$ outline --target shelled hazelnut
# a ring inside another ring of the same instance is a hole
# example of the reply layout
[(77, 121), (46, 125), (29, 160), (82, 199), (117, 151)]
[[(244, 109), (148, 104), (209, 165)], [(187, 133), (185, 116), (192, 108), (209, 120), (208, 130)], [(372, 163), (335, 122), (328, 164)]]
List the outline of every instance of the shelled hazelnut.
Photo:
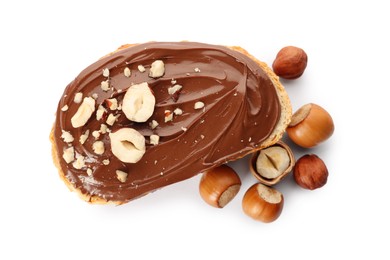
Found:
[(288, 79), (295, 79), (300, 77), (303, 73), (306, 68), (308, 59), (307, 55), (303, 49), (296, 47), (292, 46), (288, 46), (281, 49), (278, 53), (272, 66), (275, 74), (283, 78)]
[(312, 154), (308, 154), (303, 156), (297, 161), (293, 171), (294, 178), (297, 184), (303, 188), (313, 190), (319, 188), (323, 186), (327, 183), (328, 174), (328, 170), (325, 164), (317, 155)]

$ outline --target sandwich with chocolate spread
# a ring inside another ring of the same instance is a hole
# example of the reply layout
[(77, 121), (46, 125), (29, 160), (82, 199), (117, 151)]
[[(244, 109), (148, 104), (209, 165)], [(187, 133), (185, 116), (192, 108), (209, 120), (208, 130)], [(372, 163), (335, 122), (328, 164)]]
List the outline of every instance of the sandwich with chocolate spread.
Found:
[(92, 203), (106, 203), (123, 204), (163, 187), (192, 177), (207, 170), (237, 159), (276, 143), (282, 136), (291, 118), (291, 106), (287, 93), (272, 70), (240, 47), (229, 47), (192, 42), (152, 42), (144, 44), (125, 45), (87, 67), (66, 87), (59, 101), (54, 124), (50, 134), (53, 160), (63, 181), (71, 190), (76, 192), (85, 200)]

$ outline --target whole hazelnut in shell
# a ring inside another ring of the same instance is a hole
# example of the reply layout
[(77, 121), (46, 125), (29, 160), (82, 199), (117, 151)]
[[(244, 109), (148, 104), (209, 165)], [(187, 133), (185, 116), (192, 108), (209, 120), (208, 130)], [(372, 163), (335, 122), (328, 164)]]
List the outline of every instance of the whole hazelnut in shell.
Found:
[(312, 103), (310, 103), (303, 106), (293, 114), (291, 121), (286, 131), (291, 140), (298, 145), (305, 148), (310, 148), (315, 146), (326, 140), (331, 137), (334, 131), (334, 123), (332, 118), (326, 110), (320, 106)]

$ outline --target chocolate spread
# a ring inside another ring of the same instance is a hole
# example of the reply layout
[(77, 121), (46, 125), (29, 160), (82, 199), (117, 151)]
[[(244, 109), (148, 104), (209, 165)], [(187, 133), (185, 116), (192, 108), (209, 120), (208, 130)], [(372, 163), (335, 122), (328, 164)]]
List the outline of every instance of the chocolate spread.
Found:
[[(226, 47), (192, 42), (152, 42), (129, 47), (102, 58), (82, 71), (66, 88), (59, 102), (54, 130), (54, 138), (62, 171), (72, 185), (86, 195), (97, 196), (108, 201), (126, 202), (172, 183), (184, 180), (213, 167), (242, 157), (251, 152), (272, 133), (279, 119), (281, 109), (276, 91), (270, 79), (257, 63), (247, 56)], [(156, 103), (153, 115), (144, 123), (130, 122), (121, 110), (110, 110), (104, 100), (115, 97), (120, 105), (128, 87), (137, 83), (147, 82), (155, 95)], [(134, 128), (146, 137), (146, 151), (141, 160), (136, 163), (123, 163), (111, 153), (109, 133), (101, 134), (97, 139), (92, 135), (92, 131), (99, 131), (101, 124), (106, 124), (112, 133), (123, 127)], [(111, 127), (105, 123), (106, 115), (100, 120), (96, 120), (96, 109), (84, 127), (72, 128), (71, 119), (80, 105), (74, 102), (74, 97), (80, 91), (84, 97), (95, 97), (97, 107), (102, 104), (108, 112), (117, 116), (117, 120)], [(84, 156), (85, 166), (80, 169), (76, 169), (62, 158), (63, 151), (70, 146), (74, 147), (75, 154)], [(165, 74), (159, 78), (148, 77), (149, 68), (155, 60), (162, 60), (165, 65)], [(105, 152), (101, 155), (96, 155), (91, 147), (96, 140), (104, 141)], [(182, 115), (174, 115), (172, 121), (165, 122), (165, 110), (173, 111), (177, 108), (182, 110)], [(109, 69), (109, 91), (102, 91), (101, 82), (107, 79), (102, 73), (105, 68)], [(115, 170), (120, 170), (128, 173), (127, 180), (123, 183), (118, 180)], [(167, 92), (175, 83), (183, 87), (174, 97)], [(63, 131), (68, 131), (75, 139), (67, 144), (61, 137)], [(152, 133), (161, 137), (157, 145), (149, 144), (149, 137)], [(82, 145), (78, 138), (89, 129), (90, 135)], [(194, 109), (194, 104), (199, 101), (204, 103), (203, 109)], [(123, 72), (127, 66), (131, 71), (131, 77), (126, 77)], [(160, 125), (153, 129), (150, 125), (153, 119)], [(138, 65), (143, 65), (147, 71), (141, 73), (138, 69)], [(61, 110), (65, 105), (69, 106), (65, 112)]]

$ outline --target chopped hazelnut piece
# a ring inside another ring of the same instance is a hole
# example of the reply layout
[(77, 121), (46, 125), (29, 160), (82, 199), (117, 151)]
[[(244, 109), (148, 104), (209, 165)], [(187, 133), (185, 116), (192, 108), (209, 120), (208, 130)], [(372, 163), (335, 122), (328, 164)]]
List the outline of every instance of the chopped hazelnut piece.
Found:
[(173, 86), (168, 88), (168, 92), (171, 96), (172, 95), (181, 90), (182, 88), (182, 86), (177, 84)]
[(106, 111), (106, 109), (101, 105), (99, 105), (99, 106), (96, 113), (96, 118), (99, 122), (100, 118), (101, 120), (103, 116)]
[(194, 108), (195, 109), (201, 109), (205, 106), (203, 102), (199, 101), (195, 103)]
[(95, 142), (94, 142), (92, 147), (95, 153), (99, 155), (102, 155), (103, 154), (105, 150), (103, 141), (97, 141)]
[(126, 77), (130, 77), (131, 75), (131, 71), (127, 66), (124, 70), (124, 74)]
[(151, 128), (151, 129), (155, 129), (159, 124), (158, 123), (156, 120), (152, 120), (149, 125)]
[(194, 71), (198, 73), (200, 72), (200, 69), (199, 68), (195, 68)]
[(93, 93), (92, 96), (92, 98), (96, 100), (98, 98), (98, 94), (97, 93)]
[(173, 113), (169, 110), (165, 110), (165, 114), (164, 112), (165, 116), (164, 121), (167, 122), (172, 121), (173, 119)]
[(117, 117), (112, 114), (109, 114), (108, 119), (107, 117), (106, 123), (111, 126), (113, 126), (113, 125), (115, 122), (117, 118)]
[(109, 82), (107, 79), (106, 81), (102, 81), (101, 84), (101, 89), (106, 92), (109, 90), (110, 86), (109, 87)]
[(150, 144), (157, 145), (159, 142), (159, 138), (161, 138), (157, 135), (151, 135), (150, 138)]
[(107, 125), (103, 124), (101, 124), (100, 128), (99, 132), (100, 130), (100, 133), (104, 134), (107, 133), (107, 129), (108, 129)]
[(171, 81), (171, 85), (172, 83), (173, 85), (177, 83), (178, 82), (174, 79), (172, 79)]
[(66, 149), (63, 152), (63, 158), (67, 164), (68, 164), (73, 161), (74, 161), (74, 148), (72, 147), (70, 147)]
[(81, 135), (79, 139), (79, 142), (82, 144), (84, 144), (88, 137), (90, 132), (91, 131), (87, 130), (84, 132), (85, 133)]
[(145, 67), (142, 65), (138, 65), (138, 70), (142, 73), (146, 71)]
[(81, 154), (77, 154), (76, 159), (77, 157), (76, 161), (72, 162), (74, 163), (72, 164), (75, 169), (83, 169), (81, 168), (85, 167), (85, 162), (84, 158), (85, 160), (84, 156), (80, 155)]
[(92, 176), (93, 171), (92, 170), (91, 168), (87, 168), (86, 172), (88, 176)]
[(165, 68), (164, 64), (162, 60), (155, 60), (151, 65), (150, 71), (149, 73), (149, 77), (156, 78), (163, 76), (165, 72)]
[(184, 132), (188, 130), (187, 129), (186, 127), (181, 127), (181, 128)]
[(103, 69), (103, 72), (102, 73), (104, 77), (109, 77), (110, 73), (109, 69), (107, 68)]
[(100, 132), (96, 130), (92, 132), (92, 135), (95, 139), (96, 141), (100, 136)]
[(67, 106), (69, 105), (65, 105), (61, 108), (61, 112), (62, 110), (63, 112), (67, 111), (69, 107)]
[(110, 161), (109, 159), (105, 159), (102, 161), (103, 165), (109, 165)]
[(126, 182), (128, 174), (128, 173), (125, 172), (120, 170), (116, 170), (117, 179), (121, 182), (123, 183)]
[(112, 99), (107, 99), (106, 101), (111, 111), (112, 110), (116, 110), (118, 107), (118, 103), (116, 98), (110, 98)]
[(183, 111), (182, 109), (178, 108), (177, 107), (174, 111), (174, 114), (177, 115), (182, 115)]
[(70, 133), (70, 132), (62, 130), (62, 133), (61, 138), (63, 138), (64, 142), (69, 143), (73, 142), (74, 140), (73, 136)]
[(79, 92), (77, 93), (76, 93), (74, 98), (74, 102), (78, 104), (79, 103), (81, 103), (83, 97), (83, 93)]

